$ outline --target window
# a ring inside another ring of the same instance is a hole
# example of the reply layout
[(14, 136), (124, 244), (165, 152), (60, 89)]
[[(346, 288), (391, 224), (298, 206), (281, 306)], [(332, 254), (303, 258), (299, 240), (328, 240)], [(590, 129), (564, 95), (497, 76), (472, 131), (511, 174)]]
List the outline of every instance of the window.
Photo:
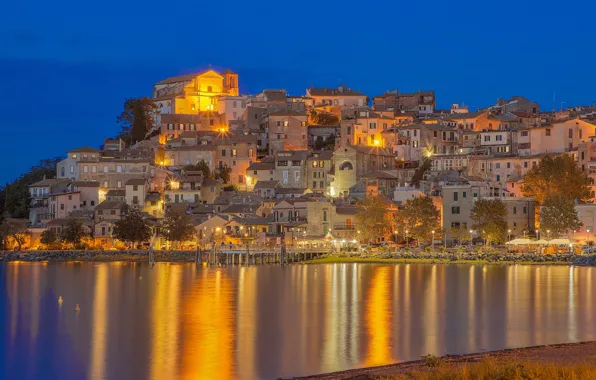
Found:
[(451, 211), (453, 212), (451, 213), (455, 215), (460, 214), (460, 207), (458, 206), (453, 206)]
[(285, 120), (284, 122), (283, 120), (283, 126), (287, 126), (285, 127), (289, 126), (289, 121)]
[(138, 196), (133, 196), (133, 204), (137, 204), (139, 203)]
[(116, 215), (116, 210), (110, 210), (110, 214), (112, 215)]
[(108, 181), (104, 181), (104, 187), (106, 187), (107, 189), (108, 185)]
[(301, 126), (306, 126), (307, 125), (306, 121), (302, 121), (301, 124)]
[(74, 174), (74, 165), (70, 165), (70, 174)]
[(232, 157), (236, 157), (237, 155), (237, 149), (232, 149), (231, 151), (231, 155)]
[(490, 142), (491, 141), (490, 137), (492, 136), (489, 135), (485, 135), (484, 137), (484, 141), (486, 142)]
[(72, 200), (72, 195), (68, 195), (68, 200)]
[(212, 86), (207, 86), (207, 92), (213, 92)]
[(551, 136), (551, 129), (546, 129), (546, 136)]
[(86, 173), (88, 172), (88, 167), (89, 166), (85, 165), (83, 167), (83, 172)]
[(568, 132), (569, 136), (567, 137), (572, 138), (573, 138), (573, 129), (571, 128), (569, 128)]
[(507, 162), (507, 169), (510, 169), (511, 167), (511, 163), (509, 162)]
[(249, 157), (253, 157), (253, 152), (254, 154), (253, 148), (249, 148), (248, 151), (248, 155)]
[(119, 173), (123, 172), (122, 171), (122, 166), (118, 165), (116, 168), (116, 172)]
[(117, 181), (117, 187), (120, 188), (122, 187), (122, 182), (121, 181)]
[(317, 182), (315, 181), (312, 182), (313, 184), (312, 188), (315, 189), (317, 184)]
[(527, 208), (525, 205), (523, 208), (523, 214), (526, 214), (527, 212)]
[(528, 168), (528, 162), (526, 162), (528, 161), (524, 162), (524, 168)]
[(463, 191), (465, 192), (462, 192), (462, 199), (466, 199), (467, 195), (467, 192)]
[(454, 201), (458, 201), (458, 192), (454, 192), (453, 195), (453, 199)]
[(95, 165), (91, 167), (92, 171), (91, 169), (92, 173), (96, 173), (97, 172), (97, 168)]
[(133, 185), (133, 191), (138, 191), (138, 185)]
[(496, 181), (499, 182), (500, 180), (500, 175), (496, 175)]
[(529, 133), (528, 131), (522, 131), (521, 134), (522, 137), (527, 137)]
[(60, 204), (60, 210), (64, 210), (65, 208), (64, 204)]
[(239, 175), (238, 177), (238, 181), (240, 184), (244, 184), (244, 177), (243, 175)]
[(369, 126), (370, 129), (376, 129), (376, 123), (370, 123)]
[(496, 169), (500, 169), (500, 163), (495, 163), (495, 167)]
[(323, 210), (323, 221), (326, 222), (327, 222), (327, 210)]
[(95, 205), (95, 201), (93, 200), (91, 200), (90, 203), (91, 206), (94, 206)]
[(62, 177), (66, 176), (65, 175), (65, 167), (61, 167), (60, 170), (61, 168), (60, 172)]
[(99, 210), (97, 211), (98, 215), (103, 215), (103, 210)]
[(433, 137), (435, 137), (436, 139), (437, 135), (437, 131), (433, 131)]
[(515, 205), (513, 208), (513, 214), (516, 215), (517, 213), (517, 209)]

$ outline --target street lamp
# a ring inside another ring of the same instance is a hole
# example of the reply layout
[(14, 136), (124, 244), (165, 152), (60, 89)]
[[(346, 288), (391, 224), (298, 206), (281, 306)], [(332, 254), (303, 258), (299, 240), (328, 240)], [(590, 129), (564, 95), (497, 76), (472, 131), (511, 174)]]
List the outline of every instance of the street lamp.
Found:
[(473, 229), (469, 230), (470, 236), (470, 247), (472, 247), (473, 243), (473, 230), (471, 230)]
[(408, 232), (410, 231), (406, 230), (405, 231), (405, 236), (406, 242), (406, 246), (409, 246), (408, 236)]
[(431, 242), (433, 255), (434, 253), (434, 241), (435, 231), (433, 230), (431, 231), (432, 235), (432, 240)]
[(511, 240), (510, 237), (511, 233), (511, 229), (509, 229), (508, 232), (508, 239), (506, 240), (510, 241)]
[(547, 230), (547, 240), (550, 241), (550, 230)]
[(395, 245), (396, 244), (398, 243), (397, 236), (398, 238), (398, 233), (395, 229), (394, 234)]
[(535, 235), (537, 240), (540, 240), (539, 231), (537, 228), (535, 231)]

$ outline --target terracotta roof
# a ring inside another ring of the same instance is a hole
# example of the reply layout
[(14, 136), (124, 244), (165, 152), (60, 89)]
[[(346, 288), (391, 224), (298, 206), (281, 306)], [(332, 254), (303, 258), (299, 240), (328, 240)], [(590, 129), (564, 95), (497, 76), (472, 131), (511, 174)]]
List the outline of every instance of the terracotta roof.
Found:
[(304, 112), (300, 112), (288, 110), (278, 110), (280, 111), (276, 111), (269, 113), (269, 116), (302, 116), (307, 117), (307, 114)]
[(272, 170), (276, 167), (274, 162), (265, 162), (262, 161), (258, 162), (254, 162), (248, 166), (247, 171), (253, 170)]
[(126, 203), (122, 201), (108, 201), (106, 200), (101, 203), (95, 208), (96, 210), (111, 209), (121, 209), (125, 207)]
[(281, 185), (280, 181), (274, 180), (272, 181), (259, 181), (255, 184), (254, 189), (263, 189), (272, 188), (283, 187), (283, 185)]
[(53, 179), (44, 179), (42, 180), (29, 185), (29, 187), (42, 187), (49, 186), (60, 183), (64, 182), (65, 184), (71, 181), (72, 180), (64, 178), (60, 179), (55, 178)]
[(97, 181), (76, 181), (72, 183), (77, 187), (99, 187), (99, 182)]
[(309, 92), (311, 96), (367, 96), (363, 94), (355, 91), (351, 89), (344, 89), (340, 91), (338, 88), (309, 88)]
[(113, 190), (109, 190), (106, 194), (106, 197), (124, 197), (125, 195), (125, 190), (123, 189), (111, 189)]
[(144, 186), (147, 183), (145, 179), (137, 178), (132, 178), (134, 179), (130, 179), (124, 184), (127, 185), (140, 185)]
[(83, 147), (78, 148), (66, 151), (69, 153), (88, 152), (96, 153), (100, 153), (101, 151), (87, 146), (83, 146)]

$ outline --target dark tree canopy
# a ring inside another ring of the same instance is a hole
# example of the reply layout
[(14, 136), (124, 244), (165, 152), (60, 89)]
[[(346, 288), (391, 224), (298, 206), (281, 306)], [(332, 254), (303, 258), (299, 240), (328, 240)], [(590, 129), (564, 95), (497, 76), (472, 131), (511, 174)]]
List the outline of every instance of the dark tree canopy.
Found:
[(41, 234), (40, 238), (40, 242), (45, 245), (49, 245), (53, 244), (57, 242), (57, 236), (53, 229), (45, 229)]
[(70, 218), (68, 222), (62, 231), (61, 235), (61, 239), (66, 243), (71, 244), (76, 246), (80, 244), (83, 237), (87, 236), (86, 230), (82, 220), (75, 218)]
[(140, 141), (144, 140), (146, 135), (156, 124), (156, 117), (158, 113), (158, 109), (153, 100), (147, 97), (141, 97), (139, 98), (130, 98), (125, 101), (123, 112), (117, 118), (117, 123), (121, 125), (122, 131), (118, 137), (122, 138), (128, 145), (133, 145)]
[(339, 118), (335, 115), (331, 113), (325, 112), (318, 112), (312, 109), (309, 116), (309, 123), (312, 125), (331, 126), (335, 126), (340, 124)]
[(185, 213), (172, 210), (167, 211), (162, 224), (162, 234), (169, 242), (182, 242), (192, 240), (196, 233), (191, 217)]
[(360, 232), (360, 237), (366, 241), (371, 242), (379, 238), (391, 233), (391, 227), (390, 218), (387, 211), (387, 205), (386, 198), (378, 195), (376, 196), (368, 196), (363, 200), (358, 203), (360, 209), (356, 216), (356, 226)]
[(127, 209), (126, 215), (115, 223), (113, 231), (113, 235), (116, 239), (132, 243), (143, 242), (149, 241), (152, 235), (151, 229), (138, 208), (132, 207)]
[(524, 195), (535, 199), (538, 204), (543, 204), (547, 198), (552, 196), (561, 197), (571, 200), (577, 200), (583, 202), (589, 201), (590, 197), (590, 184), (588, 176), (579, 169), (571, 156), (565, 154), (558, 156), (546, 156), (542, 158), (537, 166), (530, 169), (525, 176), (522, 190)]
[(198, 171), (202, 172), (204, 180), (212, 177), (211, 174), (211, 170), (208, 163), (204, 160), (200, 160), (196, 165), (188, 165), (183, 168), (186, 171)]
[(474, 222), (473, 229), (478, 231), (479, 234), (490, 243), (491, 241), (502, 242), (506, 239), (507, 233), (507, 224), (506, 220), (507, 214), (507, 210), (504, 202), (498, 199), (480, 199), (474, 203), (471, 215), (471, 218)]
[(408, 230), (408, 236), (410, 236), (419, 242), (427, 242), (432, 240), (432, 230), (440, 235), (440, 213), (435, 206), (431, 197), (421, 196), (410, 199), (405, 202), (402, 210), (400, 210), (397, 216), (399, 221), (403, 223), (404, 230)]
[(226, 165), (226, 166), (217, 169), (215, 177), (217, 180), (218, 178), (222, 180), (224, 184), (228, 184), (230, 181), (230, 177), (232, 170), (231, 168)]
[(15, 218), (28, 218), (29, 214), (28, 206), (30, 203), (30, 195), (28, 186), (45, 178), (55, 178), (56, 174), (56, 165), (63, 159), (59, 157), (41, 160), (38, 165), (34, 166), (27, 172), (23, 174), (16, 180), (0, 189), (0, 215)]
[(417, 188), (420, 186), (420, 182), (424, 179), (424, 174), (431, 169), (431, 165), (432, 161), (428, 158), (426, 156), (419, 165), (417, 169), (415, 171), (412, 178), (412, 186), (413, 186)]
[(550, 237), (555, 238), (566, 235), (571, 231), (579, 230), (582, 225), (581, 221), (580, 221), (573, 201), (560, 196), (551, 196), (546, 198), (542, 206), (540, 215), (541, 221), (541, 231), (550, 231)]
[(2, 241), (2, 245), (5, 246), (8, 240), (8, 239), (12, 239), (17, 245), (19, 250), (21, 249), (22, 245), (25, 241), (28, 233), (28, 219), (19, 219), (7, 218), (6, 216), (0, 224), (0, 240)]

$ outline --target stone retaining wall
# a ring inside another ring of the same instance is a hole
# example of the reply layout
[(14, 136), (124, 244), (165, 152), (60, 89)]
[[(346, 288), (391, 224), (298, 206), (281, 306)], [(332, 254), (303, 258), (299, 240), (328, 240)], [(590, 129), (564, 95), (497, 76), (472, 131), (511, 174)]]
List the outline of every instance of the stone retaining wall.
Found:
[[(28, 261), (32, 262), (41, 261), (148, 261), (148, 251), (138, 250), (107, 251), (101, 250), (52, 250), (46, 251), (40, 250), (38, 251), (26, 251), (22, 252), (4, 251), (0, 251), (0, 262), (13, 261)], [(182, 250), (173, 250), (171, 251), (154, 251), (155, 261), (184, 262), (194, 262), (195, 250), (180, 251)]]

